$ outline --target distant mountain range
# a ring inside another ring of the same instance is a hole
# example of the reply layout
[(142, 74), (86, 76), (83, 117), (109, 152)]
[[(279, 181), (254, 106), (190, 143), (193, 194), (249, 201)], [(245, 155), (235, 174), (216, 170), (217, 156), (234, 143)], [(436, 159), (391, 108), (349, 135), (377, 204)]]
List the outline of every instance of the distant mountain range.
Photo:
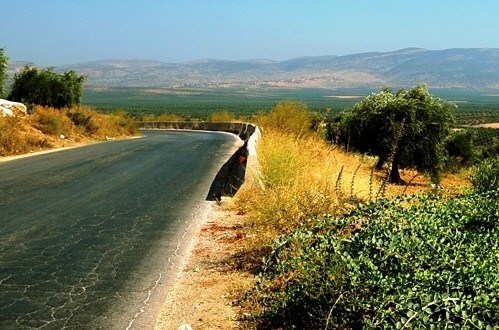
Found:
[[(309, 87), (326, 88), (375, 87), (389, 86), (394, 87), (409, 87), (421, 83), (426, 83), (433, 88), (458, 88), (479, 90), (490, 89), (499, 89), (499, 48), (430, 50), (415, 48), (410, 48), (391, 52), (375, 52), (336, 56), (301, 57), (283, 61), (275, 61), (262, 59), (234, 61), (222, 60), (205, 60), (181, 63), (168, 63), (150, 60), (106, 60), (81, 63), (63, 67), (57, 67), (56, 71), (74, 70), (88, 77), (85, 83), (89, 86), (144, 87), (197, 86), (258, 85), (265, 85), (290, 88), (305, 88)], [(10, 67), (11, 73), (28, 63), (13, 62)]]

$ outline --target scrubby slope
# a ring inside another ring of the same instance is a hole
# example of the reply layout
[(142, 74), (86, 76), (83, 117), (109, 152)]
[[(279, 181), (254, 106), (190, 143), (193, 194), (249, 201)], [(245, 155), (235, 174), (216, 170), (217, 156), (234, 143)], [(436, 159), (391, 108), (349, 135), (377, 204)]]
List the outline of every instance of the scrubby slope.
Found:
[(138, 131), (134, 122), (123, 113), (108, 114), (104, 115), (86, 107), (82, 107), (60, 110), (44, 107), (36, 107), (33, 115), (17, 117), (0, 117), (0, 156), (7, 156), (23, 154), (53, 148), (69, 146), (86, 143), (92, 141), (136, 135)]

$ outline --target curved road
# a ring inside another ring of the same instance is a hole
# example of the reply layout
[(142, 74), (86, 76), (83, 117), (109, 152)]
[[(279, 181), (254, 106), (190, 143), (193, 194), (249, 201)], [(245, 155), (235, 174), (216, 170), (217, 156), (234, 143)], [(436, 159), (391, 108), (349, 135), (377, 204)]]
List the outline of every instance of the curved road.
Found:
[(0, 163), (0, 329), (106, 329), (149, 328), (154, 320), (155, 312), (153, 307), (167, 289), (167, 281), (179, 240), (197, 217), (202, 217), (209, 188), (217, 172), (241, 143), (237, 137), (229, 134), (185, 131), (147, 131), (144, 138), (103, 143)]

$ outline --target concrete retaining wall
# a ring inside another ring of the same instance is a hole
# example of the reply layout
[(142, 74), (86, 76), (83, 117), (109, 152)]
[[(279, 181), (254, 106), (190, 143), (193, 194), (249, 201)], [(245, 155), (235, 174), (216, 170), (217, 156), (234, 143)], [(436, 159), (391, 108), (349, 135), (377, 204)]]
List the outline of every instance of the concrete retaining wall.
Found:
[(223, 196), (233, 197), (245, 181), (248, 184), (259, 184), (259, 163), (257, 157), (256, 147), (261, 134), (257, 126), (247, 123), (235, 123), (231, 122), (221, 123), (197, 122), (179, 122), (157, 121), (149, 121), (147, 122), (139, 122), (139, 128), (144, 129), (183, 129), (230, 132), (237, 135), (245, 142), (243, 146), (237, 150), (217, 174), (208, 194), (207, 200), (219, 200)]
[(239, 136), (244, 141), (248, 140), (251, 135), (255, 132), (256, 126), (248, 123), (224, 122), (220, 123), (202, 122), (184, 122), (162, 121), (147, 121), (145, 122), (139, 122), (138, 124), (140, 129), (185, 129), (198, 130), (217, 131), (221, 131), (233, 133)]

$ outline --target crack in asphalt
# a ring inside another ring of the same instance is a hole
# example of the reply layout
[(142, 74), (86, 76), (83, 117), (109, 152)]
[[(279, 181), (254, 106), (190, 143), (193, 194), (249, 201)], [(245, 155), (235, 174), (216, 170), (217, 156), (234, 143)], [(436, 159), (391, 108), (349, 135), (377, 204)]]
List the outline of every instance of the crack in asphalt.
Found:
[(161, 295), (168, 287), (166, 283), (180, 263), (179, 257), (208, 205), (204, 198), (217, 171), (230, 156), (238, 139), (224, 134), (176, 131), (172, 132), (149, 132), (146, 138), (127, 141), (118, 141), (0, 163), (0, 322), (1, 329), (124, 329), (142, 328), (154, 320), (154, 305), (161, 302)]

